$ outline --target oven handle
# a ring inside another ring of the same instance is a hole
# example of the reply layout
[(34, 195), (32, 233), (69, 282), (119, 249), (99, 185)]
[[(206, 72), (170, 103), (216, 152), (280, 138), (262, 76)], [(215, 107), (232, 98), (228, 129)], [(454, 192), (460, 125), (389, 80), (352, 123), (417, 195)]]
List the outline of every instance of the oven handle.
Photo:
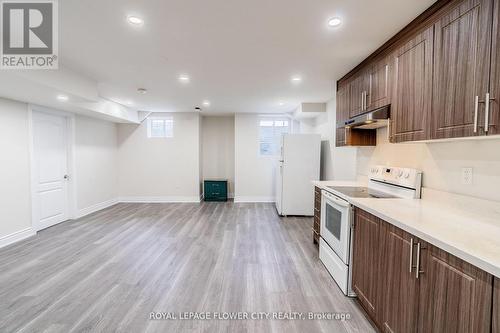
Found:
[(343, 207), (349, 207), (350, 204), (347, 201), (340, 199), (333, 195), (325, 191), (323, 191), (322, 194), (324, 197), (336, 204)]

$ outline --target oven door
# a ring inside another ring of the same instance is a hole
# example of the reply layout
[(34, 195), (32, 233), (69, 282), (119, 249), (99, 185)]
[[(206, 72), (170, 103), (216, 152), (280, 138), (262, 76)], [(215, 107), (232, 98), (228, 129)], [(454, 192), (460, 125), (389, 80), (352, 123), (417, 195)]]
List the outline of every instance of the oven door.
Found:
[(350, 208), (350, 203), (326, 191), (322, 191), (322, 205), (321, 214), (320, 235), (332, 249), (339, 258), (347, 265), (349, 265), (349, 253), (350, 231), (350, 220), (349, 216)]

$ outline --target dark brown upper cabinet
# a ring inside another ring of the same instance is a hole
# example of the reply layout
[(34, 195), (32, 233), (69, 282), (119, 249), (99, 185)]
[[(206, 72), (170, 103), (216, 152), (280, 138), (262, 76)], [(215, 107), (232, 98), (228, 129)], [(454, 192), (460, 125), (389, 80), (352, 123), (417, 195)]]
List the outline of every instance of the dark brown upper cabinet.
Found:
[(336, 147), (349, 146), (376, 146), (376, 130), (362, 130), (346, 128), (344, 124), (350, 117), (351, 90), (352, 86), (349, 82), (338, 87), (336, 109), (336, 128), (335, 143)]
[(432, 139), (466, 137), (486, 134), (485, 125), (486, 108), (486, 95), (489, 91), (490, 61), (493, 0), (467, 0), (458, 2), (453, 6), (435, 23), (434, 54), (434, 69), (432, 123)]
[(424, 140), (429, 139), (432, 92), (433, 54), (433, 26), (415, 36), (396, 50), (393, 56), (392, 69), (393, 90), (391, 102), (390, 141), (395, 142)]
[(342, 125), (349, 117), (349, 85), (347, 84), (339, 87), (337, 92), (336, 107), (336, 147), (346, 146), (346, 134), (345, 129)]
[(345, 121), (349, 119), (349, 85), (340, 86), (337, 92), (336, 115), (336, 120), (337, 124), (341, 124), (345, 122)]
[(380, 61), (376, 61), (374, 65), (370, 68), (369, 73), (369, 88), (366, 99), (366, 111), (371, 111), (390, 104), (390, 77), (389, 73), (390, 69), (390, 58), (388, 57)]
[(366, 112), (369, 96), (368, 97), (370, 86), (370, 77), (369, 72), (364, 71), (352, 79), (349, 85), (349, 117), (351, 118), (363, 113)]

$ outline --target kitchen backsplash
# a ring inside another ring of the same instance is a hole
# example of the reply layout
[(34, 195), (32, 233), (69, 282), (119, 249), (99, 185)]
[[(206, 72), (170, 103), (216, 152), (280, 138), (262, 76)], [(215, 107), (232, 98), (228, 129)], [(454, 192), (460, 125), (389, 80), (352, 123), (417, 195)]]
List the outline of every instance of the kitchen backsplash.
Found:
[[(370, 165), (378, 164), (417, 168), (421, 169), (424, 173), (423, 182), (424, 187), (492, 200), (500, 201), (500, 139), (465, 140), (461, 141), (426, 143), (390, 144), (387, 137), (387, 128), (380, 128), (377, 134), (377, 146), (368, 148), (358, 148), (357, 157), (357, 171), (359, 179), (366, 179)], [(462, 170), (465, 166), (473, 168), (473, 181), (471, 185), (463, 185), (462, 180)]]

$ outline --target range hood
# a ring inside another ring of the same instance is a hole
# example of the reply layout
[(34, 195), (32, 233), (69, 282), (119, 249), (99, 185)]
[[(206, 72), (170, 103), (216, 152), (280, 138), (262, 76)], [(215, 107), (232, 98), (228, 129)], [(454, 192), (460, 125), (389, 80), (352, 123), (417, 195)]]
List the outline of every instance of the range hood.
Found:
[(344, 125), (346, 128), (367, 129), (375, 129), (388, 126), (388, 123), (390, 115), (390, 105), (388, 105), (377, 109), (357, 116), (345, 121)]

